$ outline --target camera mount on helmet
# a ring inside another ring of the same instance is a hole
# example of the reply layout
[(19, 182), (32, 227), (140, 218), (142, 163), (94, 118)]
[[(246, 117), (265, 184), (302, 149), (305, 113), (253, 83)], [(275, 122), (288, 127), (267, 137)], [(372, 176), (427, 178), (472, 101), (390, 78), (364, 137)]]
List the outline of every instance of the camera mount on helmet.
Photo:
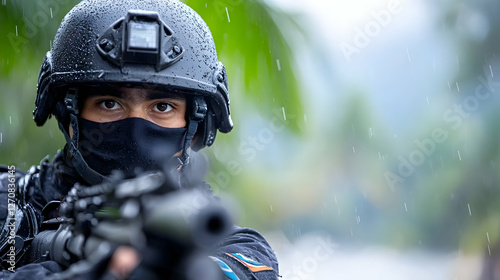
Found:
[(155, 12), (136, 10), (131, 10), (125, 17), (120, 19), (114, 23), (98, 38), (96, 46), (97, 50), (104, 58), (117, 65), (123, 68), (125, 63), (151, 64), (155, 66), (157, 72), (178, 61), (182, 58), (184, 51), (168, 26), (160, 20), (159, 14)]

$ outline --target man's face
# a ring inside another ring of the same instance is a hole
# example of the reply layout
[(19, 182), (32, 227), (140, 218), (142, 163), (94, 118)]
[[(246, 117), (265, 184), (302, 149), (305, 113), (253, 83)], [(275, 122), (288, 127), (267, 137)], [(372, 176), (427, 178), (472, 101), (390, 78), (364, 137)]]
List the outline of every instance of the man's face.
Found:
[(133, 117), (142, 118), (163, 127), (175, 128), (186, 127), (186, 122), (185, 118), (186, 110), (186, 102), (185, 98), (179, 95), (175, 95), (156, 90), (136, 88), (120, 88), (116, 90), (102, 91), (96, 94), (92, 94), (85, 99), (81, 112), (81, 117), (88, 120), (96, 122), (110, 122)]

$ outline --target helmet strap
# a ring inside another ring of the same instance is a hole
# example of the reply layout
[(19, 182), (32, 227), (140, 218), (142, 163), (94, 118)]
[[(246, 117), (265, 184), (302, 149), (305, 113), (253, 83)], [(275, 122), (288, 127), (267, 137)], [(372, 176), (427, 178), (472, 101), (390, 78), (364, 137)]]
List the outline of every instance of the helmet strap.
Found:
[(67, 113), (69, 113), (70, 122), (69, 123), (72, 129), (72, 136), (70, 137), (68, 128), (64, 126), (63, 122), (59, 121), (58, 124), (60, 129), (63, 133), (68, 144), (71, 156), (71, 160), (74, 167), (77, 172), (85, 181), (91, 185), (102, 183), (105, 177), (94, 170), (88, 166), (78, 148), (79, 144), (79, 131), (78, 118), (77, 95), (77, 90), (69, 90), (65, 97), (64, 102), (66, 106)]
[(180, 158), (180, 164), (179, 169), (189, 164), (189, 151), (191, 143), (198, 128), (199, 123), (204, 119), (207, 113), (207, 105), (204, 99), (200, 97), (194, 99), (192, 111), (187, 130), (183, 149), (182, 154)]

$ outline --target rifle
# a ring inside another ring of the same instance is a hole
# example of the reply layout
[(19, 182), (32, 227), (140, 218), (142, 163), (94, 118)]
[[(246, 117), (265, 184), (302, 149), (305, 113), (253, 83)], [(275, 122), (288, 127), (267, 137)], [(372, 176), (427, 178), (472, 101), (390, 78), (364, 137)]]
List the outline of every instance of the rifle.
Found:
[(107, 260), (118, 246), (125, 245), (133, 247), (143, 257), (139, 266), (132, 274), (139, 279), (220, 279), (219, 272), (208, 257), (207, 251), (230, 231), (232, 223), (227, 211), (211, 196), (196, 188), (183, 189), (174, 187), (163, 172), (149, 172), (132, 179), (125, 180), (113, 179), (91, 187), (76, 184), (60, 204), (59, 217), (43, 222), (42, 231), (34, 238), (27, 256), (28, 263), (51, 260), (69, 268), (59, 274), (53, 275), (51, 279), (93, 279), (100, 278), (107, 265)]

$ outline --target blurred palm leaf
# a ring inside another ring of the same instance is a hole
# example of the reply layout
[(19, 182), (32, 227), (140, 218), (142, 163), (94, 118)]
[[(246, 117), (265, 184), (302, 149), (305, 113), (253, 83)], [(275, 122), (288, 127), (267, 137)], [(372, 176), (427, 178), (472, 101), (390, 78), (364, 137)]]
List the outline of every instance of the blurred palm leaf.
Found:
[[(263, 1), (225, 0), (218, 0), (210, 2), (188, 0), (184, 1), (198, 12), (204, 19), (211, 29), (219, 54), (219, 59), (227, 66), (230, 83), (230, 94), (243, 96), (254, 104), (259, 112), (268, 117), (273, 116), (273, 109), (283, 110), (285, 114), (302, 115), (303, 111), (298, 80), (294, 71), (295, 57), (293, 51), (293, 46), (289, 46), (290, 38), (285, 38), (285, 32), (294, 34), (303, 34), (290, 15), (272, 8)], [(298, 132), (298, 123), (291, 123), (288, 128)], [(279, 29), (280, 24), (286, 26), (287, 30)], [(243, 83), (241, 89), (238, 81)]]

